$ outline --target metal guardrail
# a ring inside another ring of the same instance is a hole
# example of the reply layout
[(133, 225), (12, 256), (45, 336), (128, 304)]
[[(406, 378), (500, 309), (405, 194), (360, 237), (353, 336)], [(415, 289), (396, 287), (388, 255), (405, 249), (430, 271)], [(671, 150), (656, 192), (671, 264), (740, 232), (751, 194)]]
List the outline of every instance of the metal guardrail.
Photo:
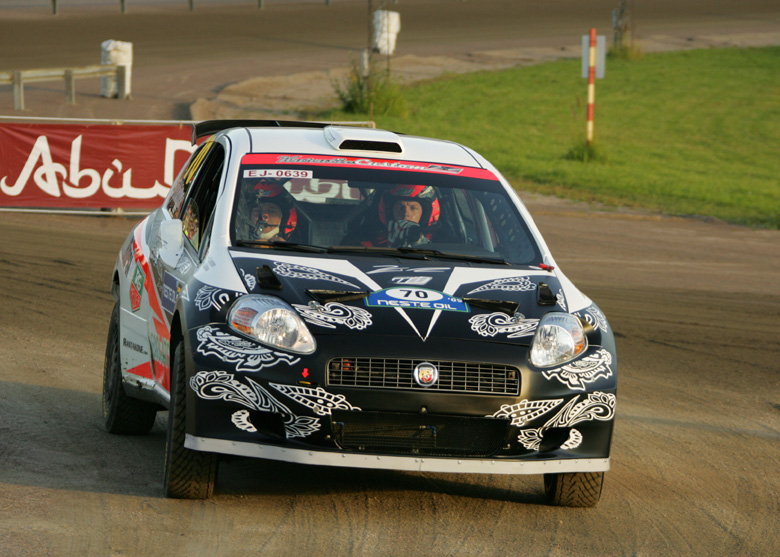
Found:
[(127, 66), (114, 64), (102, 64), (79, 67), (19, 70), (5, 71), (0, 71), (0, 84), (9, 83), (13, 84), (14, 102), (14, 110), (25, 110), (24, 93), (24, 83), (50, 81), (64, 79), (65, 83), (66, 103), (75, 105), (75, 79), (111, 76), (115, 77), (117, 86), (117, 97), (121, 99), (129, 98), (129, 84), (127, 78)]

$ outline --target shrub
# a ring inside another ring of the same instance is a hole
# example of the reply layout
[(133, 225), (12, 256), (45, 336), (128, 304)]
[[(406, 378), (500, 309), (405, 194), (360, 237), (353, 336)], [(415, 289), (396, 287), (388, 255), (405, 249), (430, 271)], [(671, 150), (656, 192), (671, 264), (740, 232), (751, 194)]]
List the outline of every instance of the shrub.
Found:
[(349, 113), (376, 114), (390, 116), (406, 117), (409, 112), (408, 103), (400, 87), (391, 77), (388, 71), (378, 70), (375, 65), (371, 65), (368, 76), (364, 75), (357, 63), (353, 61), (351, 69), (342, 83), (335, 82), (333, 85), (345, 112)]

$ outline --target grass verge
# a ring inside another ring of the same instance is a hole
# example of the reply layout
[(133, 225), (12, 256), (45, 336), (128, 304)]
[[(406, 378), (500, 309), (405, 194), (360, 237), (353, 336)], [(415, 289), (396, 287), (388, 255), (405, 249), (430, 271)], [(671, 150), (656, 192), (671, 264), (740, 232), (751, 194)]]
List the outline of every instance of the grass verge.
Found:
[[(596, 81), (595, 138), (600, 157), (572, 156), (585, 137), (586, 81), (580, 77), (580, 60), (565, 60), (534, 66), (444, 78), (410, 87), (403, 92), (411, 108), (408, 117), (375, 116), (378, 127), (462, 142), (486, 156), (517, 188), (581, 200), (648, 209), (669, 214), (708, 216), (731, 222), (780, 229), (780, 47), (696, 50), (646, 54), (640, 60), (609, 59), (605, 79)], [(335, 112), (323, 116), (334, 119), (353, 119), (357, 116)]]

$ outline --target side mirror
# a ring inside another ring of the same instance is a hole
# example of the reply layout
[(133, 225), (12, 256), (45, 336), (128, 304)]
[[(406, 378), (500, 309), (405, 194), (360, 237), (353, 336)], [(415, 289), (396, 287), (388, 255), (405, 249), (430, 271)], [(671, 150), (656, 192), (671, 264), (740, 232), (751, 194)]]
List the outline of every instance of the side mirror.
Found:
[(159, 231), (161, 242), (159, 257), (167, 267), (173, 267), (177, 264), (183, 251), (183, 232), (182, 221), (178, 219), (174, 219), (169, 221), (163, 221), (160, 225)]

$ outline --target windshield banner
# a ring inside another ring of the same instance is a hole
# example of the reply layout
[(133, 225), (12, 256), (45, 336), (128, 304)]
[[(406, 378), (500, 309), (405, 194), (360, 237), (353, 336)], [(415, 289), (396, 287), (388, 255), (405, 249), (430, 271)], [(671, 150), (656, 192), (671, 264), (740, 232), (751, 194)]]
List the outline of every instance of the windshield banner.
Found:
[(0, 123), (0, 207), (71, 208), (117, 208), (152, 209), (160, 206), (178, 172), (195, 148), (191, 143), (191, 127), (187, 125), (111, 125), (101, 124), (73, 125)]

